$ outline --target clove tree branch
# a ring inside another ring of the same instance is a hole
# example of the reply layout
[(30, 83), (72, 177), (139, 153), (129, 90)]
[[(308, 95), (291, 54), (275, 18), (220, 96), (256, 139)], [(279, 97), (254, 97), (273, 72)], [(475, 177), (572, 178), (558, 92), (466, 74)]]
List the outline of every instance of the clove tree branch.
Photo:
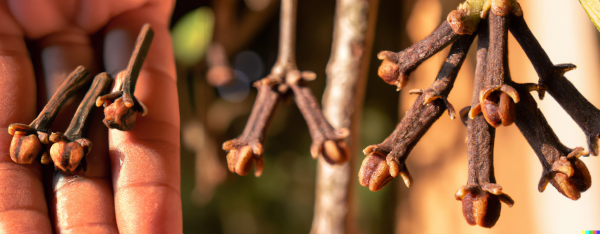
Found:
[(410, 187), (412, 183), (412, 178), (405, 164), (405, 162), (410, 152), (424, 134), (443, 113), (447, 108), (452, 119), (455, 115), (454, 107), (447, 101), (447, 96), (452, 88), (457, 75), (466, 57), (468, 51), (474, 39), (475, 35), (462, 35), (458, 39), (452, 46), (449, 54), (433, 84), (426, 91), (420, 90), (410, 92), (420, 94), (413, 105), (391, 135), (380, 144), (367, 146), (363, 151), (367, 156), (363, 162), (359, 174), (359, 181), (361, 185), (367, 187), (372, 191), (378, 191), (390, 181), (398, 175), (401, 175), (406, 186)]
[[(304, 117), (307, 122), (313, 142), (310, 150), (313, 157), (324, 156), (329, 163), (339, 163), (347, 160), (347, 150), (343, 139), (349, 134), (346, 129), (335, 130), (327, 121), (310, 90), (303, 82), (315, 79), (316, 75), (312, 72), (302, 72), (298, 71), (295, 60), (295, 36), (297, 0), (282, 0), (281, 11), (280, 41), (278, 58), (269, 75), (256, 83), (270, 84), (277, 92), (264, 99), (258, 97), (253, 108), (253, 113), (262, 109), (271, 110), (255, 121), (249, 122), (244, 131), (252, 132), (256, 131), (265, 132), (272, 115), (274, 103), (285, 93), (291, 88), (294, 94), (294, 99)], [(243, 175), (247, 173), (252, 165), (248, 162), (254, 161), (262, 163), (262, 139), (258, 139), (264, 134), (248, 133), (251, 137), (241, 140), (237, 138), (223, 143), (223, 149), (229, 152), (227, 157), (230, 171)], [(262, 172), (262, 166), (258, 166), (255, 170), (255, 175), (259, 176)], [(251, 147), (245, 147), (251, 142), (257, 142)]]
[(572, 64), (553, 64), (548, 56), (528, 27), (522, 14), (511, 14), (511, 20), (510, 31), (525, 52), (531, 62), (539, 77), (539, 83), (541, 98), (543, 97), (543, 91), (547, 90), (561, 106), (581, 128), (587, 137), (587, 141), (589, 148), (591, 154), (595, 156), (599, 155), (599, 148), (598, 141), (600, 134), (600, 111), (586, 99), (564, 75), (564, 73), (577, 67)]
[[(461, 201), (463, 214), (468, 224), (473, 225), (477, 225), (489, 228), (495, 225), (500, 215), (501, 208), (500, 201), (505, 202), (510, 208), (515, 202), (506, 194), (502, 193), (502, 187), (496, 183), (493, 164), (493, 157), (495, 134), (495, 128), (489, 125), (483, 115), (478, 115), (473, 118), (468, 120), (468, 135), (467, 139), (468, 161), (468, 178), (466, 186), (462, 186), (456, 193), (455, 198)], [(484, 24), (480, 24), (478, 36), (477, 65), (475, 73), (475, 79), (472, 104), (478, 104), (480, 91), (484, 86), (489, 77), (486, 71), (490, 71), (489, 68), (488, 47), (490, 42), (489, 38), (488, 27)]]
[(517, 117), (515, 123), (538, 157), (542, 165), (543, 170), (541, 179), (538, 185), (538, 190), (542, 193), (549, 182), (563, 195), (573, 200), (580, 199), (580, 193), (586, 191), (591, 185), (591, 176), (585, 164), (579, 158), (582, 154), (584, 150), (580, 147), (570, 149), (562, 144), (546, 120), (544, 116), (538, 108), (537, 104), (529, 92), (528, 88), (524, 86), (516, 86), (522, 97), (522, 102), (516, 105), (517, 111)]
[(437, 29), (424, 39), (416, 43), (404, 50), (396, 53), (389, 51), (381, 51), (378, 55), (378, 59), (383, 60), (382, 65), (379, 67), (378, 74), (386, 83), (398, 86), (397, 90), (402, 89), (407, 83), (411, 72), (415, 69), (423, 62), (459, 38), (459, 34), (455, 33), (450, 25), (447, 21), (443, 21), (441, 25)]

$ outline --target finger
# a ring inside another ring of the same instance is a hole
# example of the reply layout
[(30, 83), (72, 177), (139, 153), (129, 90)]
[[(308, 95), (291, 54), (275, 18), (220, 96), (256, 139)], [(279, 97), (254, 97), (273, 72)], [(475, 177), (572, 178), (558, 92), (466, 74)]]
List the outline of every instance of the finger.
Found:
[(115, 190), (115, 207), (119, 231), (125, 233), (182, 233), (179, 158), (179, 115), (174, 64), (168, 27), (168, 18), (170, 14), (171, 2), (164, 5), (148, 4), (137, 10), (127, 12), (111, 21), (107, 27), (105, 46), (105, 68), (114, 75), (125, 68), (137, 35), (144, 23), (150, 23), (155, 32), (154, 40), (141, 71), (135, 91), (135, 96), (146, 105), (149, 111), (143, 118), (139, 114), (132, 130), (125, 132), (114, 130), (109, 130), (109, 145), (113, 176), (113, 186)]
[(24, 123), (29, 124), (36, 116), (36, 91), (33, 71), (20, 28), (4, 7), (0, 7), (0, 148), (0, 233), (51, 233), (51, 228), (41, 178), (39, 161), (31, 165), (20, 165), (13, 162), (9, 155), (9, 148), (12, 138), (7, 132), (8, 125), (12, 123)]
[[(92, 151), (85, 158), (89, 166), (86, 172), (75, 175), (71, 175), (59, 172), (54, 173), (51, 207), (51, 213), (54, 217), (56, 233), (116, 233), (117, 229), (114, 211), (113, 193), (111, 184), (108, 152), (107, 129), (101, 124), (102, 114), (100, 109), (94, 115), (89, 133), (89, 139), (93, 142)], [(68, 74), (79, 65), (83, 65), (89, 70), (94, 71), (93, 50), (88, 36), (84, 31), (75, 29), (68, 29), (53, 33), (40, 40), (42, 66), (45, 79), (48, 96), (52, 95)], [(81, 97), (72, 99), (61, 111), (53, 127), (53, 131), (65, 132), (81, 99)], [(86, 86), (82, 93), (88, 91)]]

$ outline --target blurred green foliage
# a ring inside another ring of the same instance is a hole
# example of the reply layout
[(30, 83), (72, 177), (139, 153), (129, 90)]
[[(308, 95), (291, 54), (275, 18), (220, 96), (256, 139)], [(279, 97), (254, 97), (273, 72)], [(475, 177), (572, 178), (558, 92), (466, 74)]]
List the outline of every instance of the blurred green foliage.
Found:
[(212, 41), (214, 24), (214, 15), (212, 10), (208, 7), (201, 7), (185, 14), (175, 25), (172, 30), (173, 45), (175, 57), (178, 63), (185, 66), (191, 66), (199, 63), (206, 53), (208, 47)]

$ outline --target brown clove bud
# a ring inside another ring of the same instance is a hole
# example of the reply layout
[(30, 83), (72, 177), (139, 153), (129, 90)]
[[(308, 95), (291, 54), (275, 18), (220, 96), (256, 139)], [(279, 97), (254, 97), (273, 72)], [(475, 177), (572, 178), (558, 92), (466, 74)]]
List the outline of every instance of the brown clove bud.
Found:
[(370, 191), (378, 191), (390, 182), (393, 178), (390, 173), (390, 168), (386, 161), (386, 156), (381, 154), (376, 151), (372, 151), (363, 161), (358, 175), (359, 177), (359, 182), (363, 187), (368, 187)]
[(515, 204), (511, 197), (503, 193), (497, 194), (489, 192), (479, 186), (462, 186), (457, 192), (455, 196), (456, 199), (462, 201), (462, 212), (468, 224), (472, 226), (476, 225), (487, 228), (490, 228), (494, 226), (498, 220), (501, 212), (501, 201), (511, 207)]
[[(502, 2), (505, 0), (495, 0), (492, 3), (492, 13), (489, 18), (489, 27), (490, 31), (489, 42), (489, 48), (486, 60), (485, 75), (484, 73), (483, 88), (480, 92), (479, 103), (472, 107), (469, 117), (472, 119), (482, 111), (487, 122), (495, 128), (501, 125), (507, 126), (513, 123), (516, 117), (515, 106), (520, 100), (518, 92), (513, 87), (506, 84), (507, 82), (511, 82), (510, 72), (508, 66), (508, 25), (509, 21), (507, 16), (494, 11), (494, 5), (499, 10), (506, 10), (510, 11), (510, 3)], [(498, 8), (502, 6), (506, 8)], [(505, 7), (508, 3), (508, 8)]]
[(152, 29), (149, 24), (144, 24), (135, 43), (134, 50), (130, 59), (126, 70), (119, 72), (115, 78), (115, 84), (112, 92), (97, 98), (96, 103), (98, 107), (102, 105), (104, 106), (105, 119), (103, 121), (107, 127), (123, 131), (127, 131), (133, 128), (136, 118), (136, 112), (140, 112), (143, 117), (147, 114), (147, 109), (143, 103), (136, 99), (133, 95), (138, 76), (146, 56), (149, 50), (154, 34)]
[(13, 137), (10, 147), (10, 156), (13, 161), (20, 164), (30, 164), (39, 156), (44, 154), (42, 162), (47, 162), (43, 144), (48, 144), (48, 131), (59, 111), (66, 101), (90, 80), (89, 72), (83, 66), (79, 66), (67, 77), (37, 117), (32, 123), (28, 125), (17, 123), (9, 124), (8, 131)]
[(563, 156), (552, 164), (551, 172), (542, 177), (539, 186), (540, 191), (544, 190), (548, 182), (549, 182), (562, 194), (572, 200), (578, 200), (580, 197), (582, 192), (586, 191), (591, 185), (591, 176), (586, 166), (579, 158), (582, 154), (584, 148), (577, 147), (567, 156)]
[(513, 100), (505, 93), (501, 92), (493, 92), (484, 99), (482, 103), (481, 111), (487, 122), (492, 126), (496, 128), (501, 125), (506, 126), (511, 125), (514, 121), (516, 117), (515, 104)]
[[(94, 107), (96, 98), (106, 92), (113, 79), (105, 72), (99, 74), (95, 77), (92, 85), (86, 94), (79, 106), (69, 126), (64, 134), (60, 132), (55, 132), (50, 135), (49, 140), (54, 143), (50, 150), (50, 155), (56, 167), (64, 171), (69, 173), (77, 171), (78, 167), (86, 155), (91, 151), (92, 143), (91, 141), (83, 137), (85, 129), (89, 124), (89, 120)], [(84, 170), (87, 168), (79, 167)]]
[(378, 59), (383, 60), (382, 65), (379, 67), (378, 74), (386, 83), (397, 86), (397, 90), (402, 89), (408, 82), (410, 73), (415, 69), (423, 62), (459, 38), (460, 35), (455, 32), (447, 21), (445, 21), (427, 37), (404, 50), (397, 53), (389, 51), (382, 51), (377, 55)]

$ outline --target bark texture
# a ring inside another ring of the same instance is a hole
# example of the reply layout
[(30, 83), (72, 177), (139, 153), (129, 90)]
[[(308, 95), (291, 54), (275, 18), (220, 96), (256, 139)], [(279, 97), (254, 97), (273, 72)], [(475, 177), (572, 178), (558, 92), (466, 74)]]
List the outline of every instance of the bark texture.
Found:
[(334, 32), (331, 56), (326, 69), (327, 77), (327, 85), (322, 102), (324, 115), (334, 128), (351, 128), (351, 134), (349, 140), (350, 161), (339, 165), (330, 165), (320, 158), (318, 164), (317, 172), (315, 208), (311, 233), (328, 233), (333, 234), (351, 232), (356, 229), (354, 220), (353, 199), (349, 192), (351, 187), (349, 182), (353, 179), (354, 171), (353, 165), (356, 159), (357, 146), (359, 142), (360, 115), (364, 96), (369, 60), (375, 29), (378, 0), (338, 0), (336, 8), (334, 23)]

